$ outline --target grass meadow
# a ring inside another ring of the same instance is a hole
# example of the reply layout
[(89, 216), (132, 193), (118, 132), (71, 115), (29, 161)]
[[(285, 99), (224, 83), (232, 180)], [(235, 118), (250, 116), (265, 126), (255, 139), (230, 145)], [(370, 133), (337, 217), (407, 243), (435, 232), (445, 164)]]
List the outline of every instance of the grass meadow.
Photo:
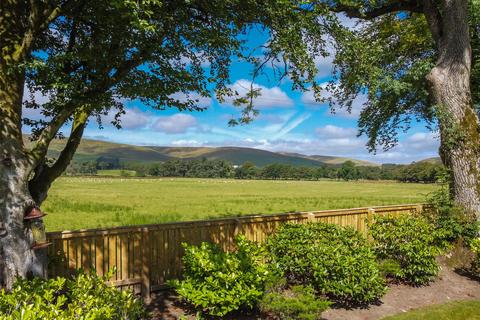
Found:
[(263, 214), (298, 211), (333, 209), (424, 202), (427, 194), (435, 190), (436, 185), (386, 182), (303, 181), (279, 181), (178, 178), (161, 178), (155, 179), (143, 178), (79, 177), (62, 177), (53, 184), (48, 198), (41, 208), (49, 215), (45, 217), (46, 229), (50, 231), (170, 222), (252, 214)]

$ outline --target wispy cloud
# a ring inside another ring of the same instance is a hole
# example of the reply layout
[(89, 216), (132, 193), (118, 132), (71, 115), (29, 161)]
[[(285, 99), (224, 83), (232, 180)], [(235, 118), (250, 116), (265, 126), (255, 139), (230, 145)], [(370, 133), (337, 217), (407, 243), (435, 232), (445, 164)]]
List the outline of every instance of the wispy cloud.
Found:
[[(248, 92), (253, 88), (255, 90), (260, 88), (260, 96), (254, 98), (253, 103), (257, 109), (279, 108), (289, 108), (294, 106), (294, 101), (289, 97), (287, 93), (277, 86), (269, 87), (255, 83), (253, 83), (249, 80), (244, 79), (240, 79), (233, 83), (230, 87), (234, 92), (238, 93), (238, 97), (245, 97)], [(233, 101), (235, 97), (226, 97), (224, 105), (233, 105)]]
[(300, 115), (299, 116), (292, 119), (286, 123), (284, 125), (273, 137), (274, 139), (278, 139), (284, 136), (296, 128), (300, 125), (312, 115), (309, 113), (304, 113)]

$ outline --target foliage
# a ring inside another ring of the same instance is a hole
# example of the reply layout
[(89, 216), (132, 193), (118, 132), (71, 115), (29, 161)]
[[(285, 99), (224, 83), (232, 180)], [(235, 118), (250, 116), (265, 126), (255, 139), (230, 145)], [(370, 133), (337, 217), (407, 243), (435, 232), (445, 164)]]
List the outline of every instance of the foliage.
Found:
[(351, 161), (347, 161), (342, 164), (342, 165), (338, 173), (338, 177), (342, 179), (347, 181), (350, 180), (356, 180), (360, 178), (360, 174), (359, 170), (355, 167), (355, 164)]
[[(398, 141), (398, 133), (409, 129), (415, 120), (424, 120), (429, 128), (435, 124), (433, 120), (437, 117), (428, 89), (429, 83), (425, 78), (433, 68), (438, 57), (438, 48), (424, 13), (405, 10), (401, 15), (388, 11), (389, 4), (376, 1), (331, 1), (328, 7), (334, 7), (339, 3), (348, 4), (343, 7), (347, 15), (355, 15), (360, 18), (354, 29), (342, 25), (332, 28), (331, 35), (334, 39), (336, 53), (334, 61), (336, 74), (328, 87), (334, 96), (332, 106), (336, 108), (342, 107), (350, 110), (353, 103), (364, 101), (359, 121), (360, 133), (368, 136), (368, 146), (371, 151), (381, 147), (388, 149), (394, 146)], [(480, 48), (478, 23), (480, 15), (478, 0), (470, 0), (469, 12), (473, 58), (471, 79), (474, 104), (478, 108), (479, 88), (478, 84), (480, 77), (478, 58)], [(382, 12), (374, 20), (359, 12)], [(406, 1), (394, 1), (392, 8)]]
[(253, 308), (263, 295), (265, 283), (274, 274), (265, 262), (264, 250), (253, 242), (249, 241), (243, 236), (237, 236), (236, 241), (237, 250), (231, 253), (222, 251), (217, 245), (205, 242), (198, 246), (191, 246), (184, 244), (185, 254), (182, 259), (184, 271), (184, 280), (176, 280), (171, 282), (177, 293), (195, 307), (201, 309), (210, 315), (221, 316), (244, 307)]
[(424, 16), (415, 14), (405, 16), (386, 14), (369, 21), (362, 20), (355, 30), (344, 28), (338, 28), (334, 35), (337, 50), (334, 62), (337, 68), (337, 76), (331, 84), (339, 105), (347, 108), (358, 95), (367, 98), (363, 106), (359, 121), (360, 133), (368, 135), (368, 147), (373, 150), (380, 146), (388, 149), (397, 143), (397, 136), (399, 131), (408, 129), (411, 122), (417, 119), (426, 120), (428, 124), (432, 119), (432, 111), (427, 99), (428, 93), (425, 77), (434, 65), (434, 43)]
[(65, 172), (66, 175), (83, 175), (81, 176), (96, 175), (98, 172), (97, 167), (95, 162), (91, 161), (87, 161), (89, 162), (74, 162), (69, 165)]
[(18, 278), (11, 292), (0, 291), (0, 320), (14, 320), (18, 319), (27, 320), (59, 320), (92, 319), (132, 320), (146, 318), (146, 313), (140, 300), (128, 291), (120, 291), (116, 288), (107, 285), (108, 276), (102, 277), (80, 273), (74, 279), (60, 278), (45, 280), (37, 278), (30, 280)]
[(400, 264), (397, 260), (393, 259), (383, 259), (378, 262), (379, 264), (379, 268), (380, 272), (384, 278), (391, 278), (400, 273), (401, 272), (401, 268)]
[(152, 176), (177, 177), (217, 178), (229, 178), (233, 176), (234, 172), (234, 168), (230, 162), (223, 160), (211, 160), (204, 158), (203, 159), (193, 160), (169, 160), (159, 164), (153, 164), (147, 172)]
[(436, 228), (439, 242), (437, 246), (446, 247), (460, 238), (468, 245), (471, 240), (475, 238), (480, 230), (480, 222), (476, 221), (475, 215), (466, 211), (465, 209), (455, 203), (452, 198), (448, 183), (449, 179), (448, 175), (444, 175), (439, 182), (440, 188), (430, 194), (427, 201), (433, 208), (433, 210), (426, 210), (423, 214)]
[(363, 236), (351, 228), (347, 228), (325, 223), (311, 223), (309, 224), (287, 224), (280, 227), (276, 234), (269, 238), (267, 245), (272, 256), (272, 262), (278, 265), (290, 283), (313, 285), (319, 294), (328, 296), (331, 300), (345, 304), (360, 304), (373, 302), (382, 296), (386, 289), (384, 281), (380, 276), (374, 253), (371, 247)]
[(472, 240), (470, 244), (470, 248), (474, 254), (474, 259), (472, 263), (471, 268), (472, 273), (480, 277), (480, 238), (475, 238), (477, 239)]
[(138, 163), (118, 164), (118, 168), (141, 171), (151, 176), (178, 177), (219, 178), (254, 179), (289, 180), (318, 180), (323, 178), (349, 180), (393, 180), (416, 183), (420, 182), (429, 183), (436, 183), (438, 173), (443, 170), (443, 165), (427, 162), (413, 163), (409, 165), (399, 165), (391, 164), (379, 166), (355, 166), (352, 161), (347, 161), (340, 165), (324, 165), (307, 167), (278, 163), (272, 163), (262, 167), (256, 167), (252, 162), (246, 162), (242, 165), (236, 167), (227, 161), (218, 159), (214, 160), (203, 159), (189, 160), (180, 160), (176, 159), (158, 163), (143, 164), (141, 169)]
[(321, 320), (321, 313), (330, 307), (330, 302), (317, 297), (313, 288), (308, 286), (295, 285), (285, 290), (276, 290), (266, 293), (262, 299), (259, 305), (262, 312), (277, 319), (284, 320)]
[(415, 216), (405, 215), (400, 217), (380, 216), (376, 217), (374, 222), (370, 227), (370, 233), (374, 240), (374, 248), (377, 254), (380, 259), (389, 259), (397, 261), (401, 268), (392, 269), (394, 278), (409, 283), (416, 285), (420, 285), (425, 284), (432, 280), (437, 275), (439, 268), (436, 261), (436, 255), (439, 251), (435, 245), (437, 242), (437, 233), (434, 227), (424, 218)]

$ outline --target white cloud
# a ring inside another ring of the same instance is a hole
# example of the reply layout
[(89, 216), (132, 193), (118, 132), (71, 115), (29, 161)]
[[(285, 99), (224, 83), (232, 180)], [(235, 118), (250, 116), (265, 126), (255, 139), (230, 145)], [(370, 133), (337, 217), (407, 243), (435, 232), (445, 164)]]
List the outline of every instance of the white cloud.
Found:
[(189, 140), (186, 140), (182, 139), (180, 140), (175, 140), (171, 142), (171, 145), (176, 146), (202, 146), (203, 144), (203, 143), (193, 139)]
[[(205, 68), (210, 66), (211, 64), (209, 60), (208, 60), (203, 52), (196, 54), (196, 56), (200, 61), (200, 63), (201, 67)], [(185, 64), (188, 65), (192, 64), (192, 59), (189, 57), (183, 56), (180, 58), (180, 62)]]
[[(353, 119), (358, 118), (364, 106), (367, 101), (367, 94), (359, 94), (352, 104), (350, 112), (344, 107), (334, 106), (335, 109), (333, 114), (329, 107), (328, 102), (320, 102), (315, 100), (314, 94), (312, 90), (302, 93), (301, 102), (304, 103), (307, 108), (314, 109), (325, 108), (328, 113), (340, 116), (340, 117)], [(325, 89), (322, 89), (322, 98), (328, 99), (332, 98), (332, 94)], [(320, 87), (326, 88), (327, 83), (323, 83)], [(332, 101), (335, 103), (335, 100)]]
[[(274, 108), (286, 108), (294, 106), (294, 102), (282, 89), (277, 86), (273, 87), (268, 87), (254, 83), (248, 80), (243, 79), (238, 80), (230, 87), (233, 91), (238, 93), (239, 97), (243, 97), (249, 92), (251, 87), (254, 89), (261, 89), (260, 96), (254, 99), (253, 103), (255, 107), (259, 109)], [(225, 104), (232, 105), (235, 97), (227, 97), (225, 100)]]
[(347, 28), (351, 30), (357, 30), (359, 26), (358, 25), (361, 21), (360, 19), (352, 18), (347, 17), (344, 13), (339, 13), (338, 12), (337, 17), (339, 20), (340, 24)]
[(207, 108), (211, 106), (212, 104), (212, 98), (210, 97), (205, 97), (201, 95), (196, 92), (182, 93), (184, 92), (178, 92), (176, 93), (170, 96), (170, 97), (177, 100), (181, 102), (185, 102), (189, 100), (197, 101), (196, 104), (198, 107)]
[(425, 150), (430, 150), (434, 149), (438, 151), (439, 143), (438, 133), (432, 132), (417, 132), (408, 137), (403, 144), (410, 149), (422, 151)]
[(233, 137), (233, 139), (212, 141), (203, 143), (203, 145), (214, 146), (223, 146), (227, 145), (243, 147), (248, 147), (267, 150), (275, 152), (292, 152), (311, 155), (315, 154), (348, 157), (378, 162), (399, 163), (409, 163), (431, 157), (438, 156), (438, 142), (433, 133), (415, 133), (402, 139), (398, 146), (388, 151), (378, 150), (377, 154), (369, 153), (365, 145), (367, 140), (366, 137), (356, 137), (357, 129), (352, 127), (339, 127), (332, 125), (327, 125), (316, 129), (317, 136), (315, 139), (308, 136), (288, 136), (277, 138), (273, 135), (269, 135), (266, 139), (261, 130), (257, 129), (248, 136), (244, 135), (240, 137)]
[[(120, 116), (121, 125), (123, 129), (130, 130), (144, 128), (150, 123), (150, 118), (147, 113), (143, 112), (137, 108), (131, 108), (133, 109), (125, 108), (125, 114)], [(106, 116), (102, 116), (102, 123), (106, 124), (110, 124), (114, 119), (117, 110), (110, 110)]]
[(304, 113), (296, 117), (291, 119), (283, 125), (283, 127), (274, 135), (273, 136), (274, 140), (284, 136), (296, 128), (300, 125), (312, 115), (308, 113)]
[(121, 118), (122, 127), (126, 129), (136, 129), (145, 127), (149, 122), (149, 117), (143, 112), (138, 109), (127, 109), (125, 114)]
[[(23, 102), (32, 101), (32, 98), (35, 103), (40, 105), (49, 102), (50, 98), (48, 96), (44, 95), (39, 91), (35, 91), (31, 93), (26, 84), (24, 90)], [(42, 108), (34, 109), (23, 106), (22, 109), (22, 117), (27, 118), (31, 120), (49, 120), (41, 112)]]
[(196, 127), (197, 123), (196, 118), (188, 114), (177, 113), (171, 116), (158, 117), (158, 118), (152, 126), (152, 130), (163, 132), (169, 134), (176, 134), (185, 133), (189, 128)]
[(356, 137), (357, 132), (357, 128), (345, 128), (332, 125), (326, 125), (326, 126), (318, 128), (314, 131), (319, 135), (320, 138), (328, 138), (326, 139), (335, 138), (344, 138), (348, 137), (352, 138)]
[[(302, 93), (301, 100), (307, 107), (311, 108), (315, 108), (324, 107), (328, 106), (328, 103), (324, 102), (321, 102), (317, 101), (314, 95), (314, 91), (310, 90)], [(321, 87), (321, 98), (323, 98), (328, 99), (332, 97), (331, 93), (326, 89), (328, 82), (325, 82), (318, 85)]]

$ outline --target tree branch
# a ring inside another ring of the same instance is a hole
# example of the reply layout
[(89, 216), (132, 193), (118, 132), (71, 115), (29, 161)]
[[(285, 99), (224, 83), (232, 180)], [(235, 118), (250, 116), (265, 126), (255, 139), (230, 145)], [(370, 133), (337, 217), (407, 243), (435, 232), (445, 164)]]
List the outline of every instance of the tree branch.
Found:
[(61, 14), (70, 10), (74, 10), (76, 6), (82, 4), (85, 0), (66, 0), (62, 5), (60, 2), (57, 6), (41, 8), (42, 2), (35, 0), (30, 0), (30, 13), (28, 17), (28, 25), (20, 45), (14, 54), (18, 61), (23, 61), (30, 53), (36, 36), (44, 30)]
[(49, 145), (51, 141), (56, 135), (58, 131), (68, 119), (74, 113), (75, 109), (75, 105), (73, 103), (69, 103), (58, 113), (42, 131), (38, 138), (36, 143), (27, 154), (33, 167), (36, 168), (45, 156), (48, 150)]
[(438, 8), (432, 0), (425, 0), (423, 6), (426, 19), (431, 31), (433, 38), (437, 45), (442, 36), (442, 19), (441, 14)]
[(90, 114), (86, 108), (87, 107), (83, 107), (75, 113), (70, 135), (64, 148), (61, 152), (58, 158), (52, 166), (48, 166), (44, 163), (39, 164), (36, 168), (34, 177), (29, 182), (29, 189), (35, 201), (39, 206), (45, 199), (48, 191), (51, 185), (66, 169), (70, 163), (81, 141)]
[(361, 11), (359, 7), (351, 5), (338, 4), (331, 7), (330, 10), (334, 12), (340, 13), (344, 13), (347, 17), (352, 18), (357, 18), (366, 20), (370, 20), (386, 14), (404, 11), (423, 13), (423, 8), (419, 0), (410, 0), (404, 1), (400, 0), (398, 1), (391, 2), (382, 6), (370, 9), (365, 11)]

